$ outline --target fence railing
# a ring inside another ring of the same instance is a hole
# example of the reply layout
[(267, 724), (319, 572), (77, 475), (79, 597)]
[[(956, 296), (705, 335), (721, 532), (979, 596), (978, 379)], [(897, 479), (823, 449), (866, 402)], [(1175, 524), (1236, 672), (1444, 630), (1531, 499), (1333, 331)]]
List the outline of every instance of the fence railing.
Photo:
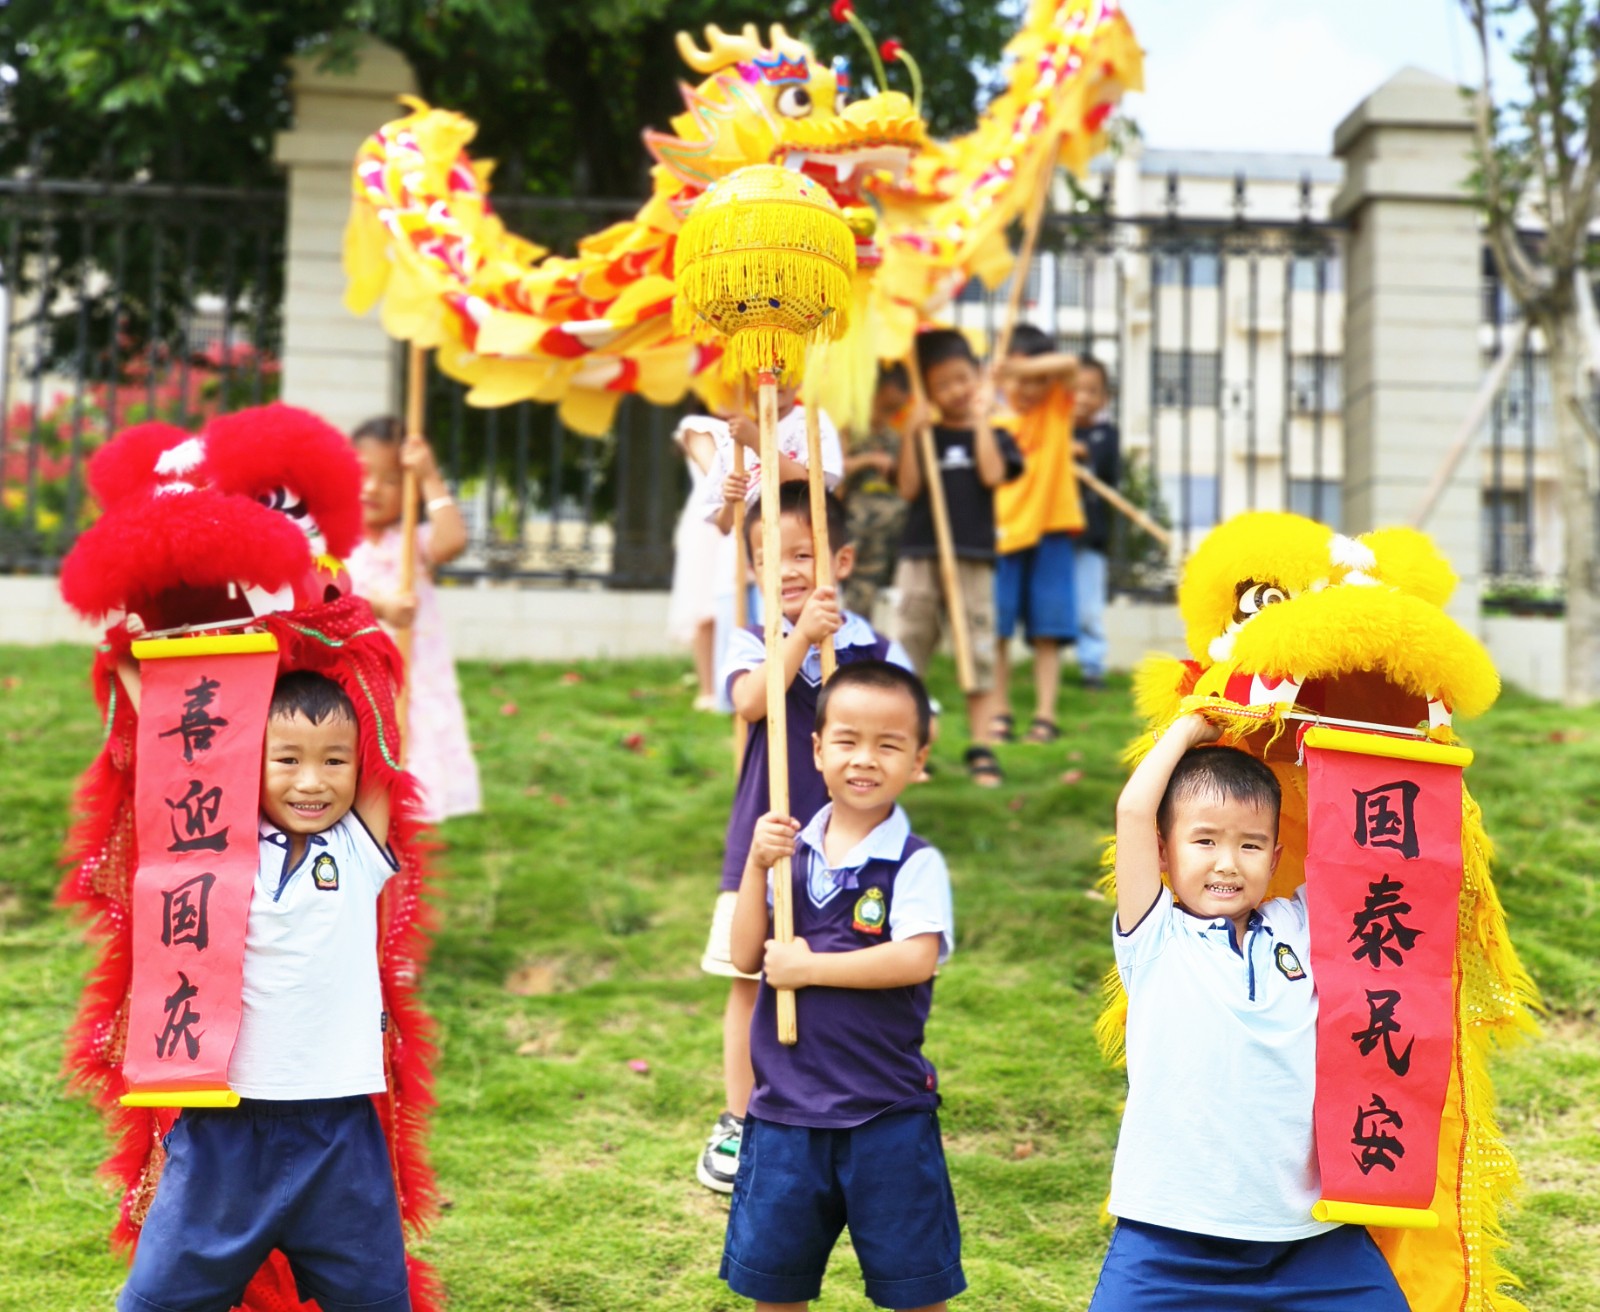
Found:
[[(1170, 553), (1118, 517), (1113, 553), (1114, 587), (1143, 595), (1169, 592), (1176, 563), (1209, 527), (1243, 508), (1289, 508), (1343, 528), (1343, 233), (1312, 216), (1306, 182), (1298, 218), (1251, 220), (1245, 180), (1235, 180), (1231, 216), (1188, 216), (1175, 177), (1158, 212), (1122, 215), (1111, 210), (1109, 188), (1082, 212), (1048, 217), (1023, 298), (1023, 317), (1108, 366), (1125, 450), (1124, 491), (1174, 531)], [(81, 476), (85, 459), (112, 431), (149, 416), (198, 427), (210, 413), (275, 397), (281, 332), (284, 223), (283, 193), (28, 179), (0, 181), (0, 568), (51, 570), (92, 515)], [(475, 410), (452, 381), (435, 376), (428, 387), (428, 432), (466, 516), (472, 541), (451, 575), (657, 588), (670, 582), (672, 531), (689, 482), (670, 435), (679, 415), (629, 397), (603, 440), (570, 434), (547, 405)], [(1484, 457), (1484, 569), (1491, 579), (1535, 585), (1553, 573), (1548, 378), (1531, 344), (1492, 413)], [(496, 197), (510, 227), (559, 251), (637, 209), (637, 202)], [(955, 321), (994, 333), (1010, 290), (971, 284), (950, 308)], [(1489, 263), (1483, 297), (1485, 358), (1493, 357), (1510, 314)]]

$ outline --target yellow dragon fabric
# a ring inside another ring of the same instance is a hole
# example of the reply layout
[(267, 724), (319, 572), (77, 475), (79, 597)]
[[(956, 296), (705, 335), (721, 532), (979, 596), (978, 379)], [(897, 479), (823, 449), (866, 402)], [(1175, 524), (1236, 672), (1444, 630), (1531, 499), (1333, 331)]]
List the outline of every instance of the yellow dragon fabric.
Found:
[(643, 133), (654, 160), (651, 195), (636, 215), (582, 240), (575, 257), (557, 257), (507, 232), (487, 204), (489, 166), (465, 154), (476, 127), (461, 115), (410, 100), (411, 112), (366, 140), (354, 164), (354, 203), (345, 238), (346, 304), (359, 315), (381, 301), (383, 327), (394, 337), (436, 350), (438, 368), (469, 386), (468, 402), (487, 407), (529, 400), (558, 404), (565, 425), (589, 436), (607, 432), (621, 397), (633, 392), (658, 405), (678, 402), (691, 384), (717, 402), (716, 352), (672, 332), (674, 245), (683, 218), (706, 188), (747, 164), (780, 163), (818, 180), (845, 211), (858, 241), (851, 335), (830, 352), (820, 397), (839, 423), (866, 422), (878, 360), (903, 358), (918, 321), (936, 316), (970, 274), (995, 284), (1011, 267), (1004, 232), (1058, 160), (1081, 172), (1104, 144), (1103, 124), (1125, 90), (1141, 87), (1141, 53), (1116, 0), (1032, 0), (1027, 20), (1007, 48), (1011, 80), (968, 136), (933, 144), (911, 99), (891, 89), (852, 102), (845, 68), (827, 66), (779, 24), (732, 33), (708, 26), (703, 46), (680, 32), (677, 51), (702, 80), (682, 87), (685, 108), (664, 131)]
[[(1261, 511), (1236, 517), (1210, 533), (1185, 566), (1178, 598), (1192, 660), (1148, 657), (1135, 678), (1135, 700), (1149, 727), (1127, 751), (1129, 765), (1141, 759), (1159, 732), (1184, 712), (1198, 709), (1226, 727), (1227, 740), (1264, 759), (1283, 785), (1282, 856), (1268, 896), (1289, 896), (1304, 880), (1307, 829), (1306, 772), (1297, 755), (1294, 715), (1351, 720), (1425, 732), (1438, 741), (1454, 742), (1453, 715), (1479, 715), (1496, 700), (1500, 684), (1486, 651), (1442, 609), (1456, 586), (1455, 574), (1428, 538), (1408, 528), (1383, 529), (1352, 539), (1296, 515)], [(1532, 1030), (1536, 989), (1516, 956), (1491, 875), (1492, 848), (1477, 803), (1463, 789), (1463, 874), (1458, 913), (1456, 1044), (1443, 1118), (1433, 1210), (1442, 1218), (1438, 1230), (1373, 1230), (1415, 1312), (1512, 1312), (1523, 1305), (1504, 1291), (1514, 1280), (1499, 1262), (1501, 1206), (1518, 1182), (1516, 1167), (1497, 1126), (1489, 1063), (1492, 1047)], [(1109, 1058), (1120, 1060), (1127, 1001), (1113, 969), (1098, 1033)]]

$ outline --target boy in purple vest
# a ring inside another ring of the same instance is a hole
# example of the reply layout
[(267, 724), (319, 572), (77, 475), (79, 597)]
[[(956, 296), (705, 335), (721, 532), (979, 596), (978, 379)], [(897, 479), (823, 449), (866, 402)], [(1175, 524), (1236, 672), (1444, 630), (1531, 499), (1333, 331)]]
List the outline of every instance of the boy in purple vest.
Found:
[[(935, 971), (954, 946), (949, 874), (938, 851), (913, 835), (897, 800), (927, 755), (930, 713), (926, 692), (916, 675), (884, 661), (865, 661), (841, 666), (819, 697), (812, 751), (832, 801), (803, 826), (793, 817), (766, 814), (757, 823), (740, 887), (732, 932), (732, 960), (742, 971), (764, 971), (750, 1037), (755, 1079), (720, 1273), (735, 1293), (756, 1299), (757, 1312), (801, 1309), (818, 1295), (830, 1252), (846, 1224), (863, 1270), (866, 1295), (890, 1309), (939, 1312), (967, 1286), (960, 1262), (959, 1227), (940, 1137), (936, 1074), (921, 1050)], [(790, 854), (795, 936), (787, 945), (770, 940), (770, 871)], [(776, 1040), (776, 988), (796, 989), (798, 1044), (785, 1047)]]
[[(731, 980), (724, 1020), (723, 1064), (726, 1104), (697, 1163), (697, 1179), (712, 1190), (731, 1194), (737, 1169), (741, 1130), (752, 1083), (749, 1043), (751, 1015), (756, 1003), (758, 975), (734, 967), (728, 946), (733, 910), (756, 820), (769, 809), (764, 632), (756, 626), (734, 632), (720, 677), (737, 714), (747, 720), (749, 730), (727, 833), (720, 892), (701, 969)], [(865, 659), (894, 661), (910, 670), (911, 660), (902, 648), (874, 631), (866, 620), (840, 608), (837, 588), (817, 588), (808, 484), (791, 480), (780, 485), (779, 514), (782, 590), (790, 810), (801, 821), (809, 820), (827, 801), (827, 790), (813, 760), (811, 741), (821, 681), (819, 641), (831, 633), (840, 667)], [(843, 583), (855, 561), (842, 504), (830, 493), (826, 498), (827, 528), (835, 581)], [(747, 535), (758, 578), (763, 560), (759, 504), (748, 513)]]

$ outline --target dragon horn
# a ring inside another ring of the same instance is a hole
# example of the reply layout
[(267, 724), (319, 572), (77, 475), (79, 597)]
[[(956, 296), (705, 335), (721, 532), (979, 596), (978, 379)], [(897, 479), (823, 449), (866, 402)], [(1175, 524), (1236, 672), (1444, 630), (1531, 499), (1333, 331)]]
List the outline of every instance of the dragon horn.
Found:
[(790, 35), (783, 24), (774, 23), (769, 26), (768, 48), (773, 51), (794, 55), (812, 55), (810, 48)]
[(701, 51), (687, 32), (679, 32), (676, 37), (677, 49), (685, 64), (704, 76), (714, 73), (729, 65), (754, 58), (762, 50), (753, 25), (747, 25), (742, 33), (736, 36), (725, 32), (717, 25), (711, 24), (704, 28), (707, 48)]

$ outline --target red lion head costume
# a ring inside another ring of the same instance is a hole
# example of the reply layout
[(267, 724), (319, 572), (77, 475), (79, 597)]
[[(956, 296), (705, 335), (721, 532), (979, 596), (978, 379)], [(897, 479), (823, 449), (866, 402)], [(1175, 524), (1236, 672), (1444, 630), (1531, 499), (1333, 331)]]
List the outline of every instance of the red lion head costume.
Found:
[[(61, 901), (82, 911), (102, 951), (82, 998), (66, 1057), (71, 1083), (91, 1095), (110, 1120), (117, 1145), (105, 1169), (123, 1190), (114, 1240), (135, 1245), (164, 1163), (160, 1140), (175, 1114), (120, 1105), (131, 973), (129, 895), (138, 857), (134, 807), (136, 715), (118, 691), (115, 668), (136, 637), (180, 630), (259, 628), (277, 637), (281, 670), (313, 669), (338, 681), (353, 701), (361, 729), (363, 778), (379, 780), (391, 794), (391, 842), (401, 864), (380, 905), (380, 964), (385, 1006), (388, 1091), (374, 1098), (388, 1135), (403, 1220), (414, 1234), (433, 1220), (437, 1196), (423, 1146), (431, 1097), (431, 1026), (414, 993), (427, 946), (425, 845), (415, 815), (417, 782), (401, 768), (394, 693), (404, 675), (400, 655), (351, 586), (339, 559), (356, 545), (361, 531), (360, 470), (351, 447), (338, 431), (305, 410), (275, 404), (216, 419), (199, 435), (160, 422), (137, 425), (122, 432), (89, 462), (88, 481), (104, 512), (63, 561), (60, 586), (67, 602), (87, 617), (111, 622), (93, 667), (95, 693), (106, 723), (106, 743), (80, 783)], [(291, 1312), (316, 1307), (300, 1301), (286, 1262), (276, 1252), (251, 1284), (242, 1306), (250, 1312)], [(413, 1257), (410, 1261), (413, 1307), (426, 1312), (441, 1302), (433, 1271)]]

